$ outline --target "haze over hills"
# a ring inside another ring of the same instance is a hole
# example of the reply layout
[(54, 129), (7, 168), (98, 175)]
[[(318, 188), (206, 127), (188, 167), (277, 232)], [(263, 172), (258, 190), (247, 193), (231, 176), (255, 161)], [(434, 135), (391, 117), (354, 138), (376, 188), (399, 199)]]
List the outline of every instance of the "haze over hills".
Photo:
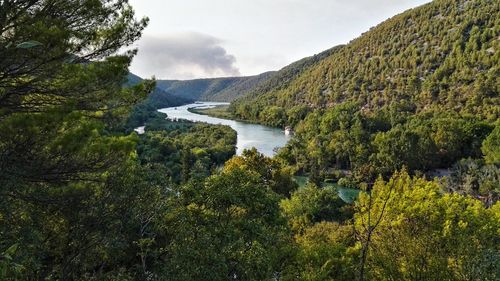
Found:
[[(164, 119), (165, 117), (157, 112), (157, 109), (182, 105), (188, 103), (193, 102), (194, 100), (173, 95), (161, 89), (156, 85), (154, 89), (148, 94), (147, 98), (134, 106), (129, 115), (123, 127), (129, 131), (131, 131), (136, 127), (144, 126), (147, 121), (155, 118)], [(130, 87), (138, 85), (140, 86), (144, 79), (134, 74), (129, 72), (126, 78), (126, 86)]]
[(254, 88), (250, 89), (247, 94), (241, 95), (240, 99), (247, 99), (258, 96), (262, 93), (270, 91), (274, 89), (279, 89), (285, 87), (295, 78), (299, 75), (307, 68), (318, 63), (327, 58), (341, 48), (344, 45), (340, 45), (324, 51), (318, 54), (308, 57), (302, 59), (282, 68), (281, 70), (275, 72), (271, 75), (265, 80), (258, 84), (256, 84)]

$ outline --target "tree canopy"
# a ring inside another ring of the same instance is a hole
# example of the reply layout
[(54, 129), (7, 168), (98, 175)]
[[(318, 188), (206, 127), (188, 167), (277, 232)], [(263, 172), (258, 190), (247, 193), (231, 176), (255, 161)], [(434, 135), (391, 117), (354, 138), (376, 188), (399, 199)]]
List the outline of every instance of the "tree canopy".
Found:
[[(187, 102), (156, 90), (154, 81), (142, 81), (127, 72), (135, 50), (122, 51), (139, 38), (149, 20), (136, 18), (127, 0), (0, 0), (0, 280), (297, 280), (499, 280), (500, 271), (499, 135), (496, 80), (498, 53), (490, 53), (498, 38), (498, 10), (492, 1), (437, 1), (395, 17), (345, 46), (332, 49), (289, 66), (258, 88), (273, 94), (255, 95), (234, 105), (235, 114), (277, 126), (292, 124), (297, 132), (289, 144), (270, 159), (252, 148), (235, 157), (236, 132), (226, 126), (195, 123), (183, 120), (171, 121), (156, 110), (158, 106)], [(351, 204), (343, 201), (338, 185), (358, 188)], [(450, 168), (447, 178), (430, 180), (423, 172), (439, 168)], [(308, 174), (310, 183), (300, 188), (293, 175)], [(144, 125), (146, 133), (139, 135), (132, 131), (136, 125)], [(324, 180), (335, 181), (337, 185), (326, 185)]]

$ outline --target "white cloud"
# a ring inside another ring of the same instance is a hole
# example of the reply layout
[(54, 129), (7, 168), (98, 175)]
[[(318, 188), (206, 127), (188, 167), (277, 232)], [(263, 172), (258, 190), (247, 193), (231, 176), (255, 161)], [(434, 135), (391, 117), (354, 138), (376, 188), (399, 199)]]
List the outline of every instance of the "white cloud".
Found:
[(146, 77), (155, 76), (160, 79), (189, 79), (203, 77), (240, 76), (239, 70), (236, 66), (236, 60), (234, 56), (228, 53), (221, 45), (223, 42), (218, 38), (205, 34), (192, 32), (188, 32), (154, 37), (145, 35), (138, 44), (139, 52), (135, 58), (131, 69), (133, 73), (138, 73)]

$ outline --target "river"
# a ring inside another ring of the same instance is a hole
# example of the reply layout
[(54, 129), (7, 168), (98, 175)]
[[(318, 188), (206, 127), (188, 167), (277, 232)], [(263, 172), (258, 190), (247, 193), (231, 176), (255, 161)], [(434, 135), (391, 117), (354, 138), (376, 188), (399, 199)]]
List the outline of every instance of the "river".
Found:
[(237, 154), (240, 155), (244, 149), (249, 149), (254, 147), (260, 152), (267, 156), (273, 156), (275, 148), (285, 146), (291, 137), (284, 134), (283, 130), (276, 128), (255, 124), (248, 123), (232, 120), (223, 119), (194, 113), (188, 111), (189, 108), (207, 108), (214, 107), (218, 105), (226, 105), (229, 103), (213, 102), (196, 102), (196, 103), (175, 107), (164, 108), (158, 110), (159, 112), (166, 113), (169, 119), (183, 119), (198, 122), (205, 122), (211, 124), (220, 124), (229, 126), (237, 132)]

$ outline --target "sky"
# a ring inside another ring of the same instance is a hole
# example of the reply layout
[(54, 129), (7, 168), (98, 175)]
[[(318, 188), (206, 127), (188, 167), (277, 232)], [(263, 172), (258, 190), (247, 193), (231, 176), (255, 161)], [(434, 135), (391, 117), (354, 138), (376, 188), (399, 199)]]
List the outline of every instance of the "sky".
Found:
[(313, 55), (337, 45), (347, 43), (381, 22), (408, 9), (430, 2), (426, 0), (129, 0), (130, 4), (134, 7), (137, 17), (149, 16), (150, 23), (143, 33), (142, 38), (133, 46), (139, 50), (131, 65), (131, 71), (145, 79), (154, 76), (158, 79), (187, 79), (253, 75), (272, 70), (278, 70), (287, 65), (302, 58)]

